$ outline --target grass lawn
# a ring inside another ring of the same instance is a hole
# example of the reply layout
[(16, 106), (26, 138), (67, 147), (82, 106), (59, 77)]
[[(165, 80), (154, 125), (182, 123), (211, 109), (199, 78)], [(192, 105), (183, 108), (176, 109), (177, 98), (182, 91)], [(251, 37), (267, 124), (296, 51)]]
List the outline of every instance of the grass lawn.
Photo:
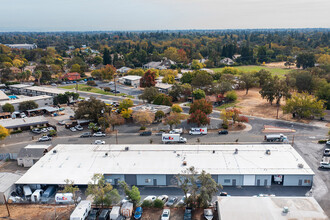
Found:
[(220, 106), (216, 107), (217, 110), (221, 110), (231, 107), (240, 108), (240, 106), (235, 105), (239, 102), (238, 101), (234, 101), (236, 102), (227, 103)]
[[(292, 70), (293, 69), (287, 69), (272, 67), (262, 66), (251, 65), (247, 66), (237, 66), (233, 68), (236, 68), (243, 72), (260, 71), (262, 69), (264, 69), (270, 71), (273, 75), (277, 75), (282, 76), (286, 74)], [(224, 68), (215, 68), (211, 70), (215, 70), (213, 71), (218, 72), (222, 70)]]
[[(115, 95), (114, 93), (104, 91), (104, 90), (94, 87), (82, 84), (78, 84), (78, 90), (81, 91), (94, 93), (106, 95)], [(58, 88), (69, 89), (75, 89), (76, 87), (76, 85), (69, 85), (60, 87)], [(118, 93), (120, 94), (115, 94), (118, 96), (123, 96), (127, 94), (122, 93)], [(135, 97), (128, 95), (126, 96), (129, 98), (135, 98)]]

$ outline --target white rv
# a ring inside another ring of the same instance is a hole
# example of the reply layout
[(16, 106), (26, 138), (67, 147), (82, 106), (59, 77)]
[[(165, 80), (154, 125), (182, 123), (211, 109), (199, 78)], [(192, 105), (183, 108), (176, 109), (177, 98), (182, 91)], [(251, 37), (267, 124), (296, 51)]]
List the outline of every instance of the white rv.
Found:
[(76, 207), (75, 209), (70, 216), (70, 220), (82, 220), (86, 219), (91, 209), (91, 201), (86, 200), (82, 200)]

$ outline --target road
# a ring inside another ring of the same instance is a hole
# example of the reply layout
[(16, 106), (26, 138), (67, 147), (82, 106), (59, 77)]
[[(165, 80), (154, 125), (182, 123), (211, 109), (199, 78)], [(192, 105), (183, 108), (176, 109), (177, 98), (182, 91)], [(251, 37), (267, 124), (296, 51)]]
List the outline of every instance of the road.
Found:
[[(116, 84), (116, 90), (120, 92), (121, 93), (125, 93), (125, 94), (133, 96), (137, 98), (143, 92), (140, 89), (124, 85), (117, 83)], [(115, 85), (110, 85), (109, 83), (105, 83), (100, 81), (96, 81), (97, 85), (97, 87), (101, 88), (104, 87), (108, 87), (112, 89), (113, 90), (115, 89)]]

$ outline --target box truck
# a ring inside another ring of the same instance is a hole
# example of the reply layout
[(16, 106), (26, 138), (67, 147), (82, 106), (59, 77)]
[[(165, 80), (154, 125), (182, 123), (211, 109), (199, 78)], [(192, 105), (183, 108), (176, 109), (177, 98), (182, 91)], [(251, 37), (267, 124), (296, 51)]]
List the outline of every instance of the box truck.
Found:
[(113, 207), (110, 214), (110, 220), (116, 220), (120, 215), (120, 206), (113, 206)]
[(82, 200), (76, 207), (70, 216), (70, 220), (82, 220), (86, 219), (91, 209), (91, 201), (86, 200)]
[(133, 210), (133, 203), (129, 202), (127, 202), (123, 204), (121, 208), (121, 215), (122, 215), (127, 218), (132, 216)]
[(203, 128), (191, 128), (191, 130), (189, 132), (190, 135), (206, 135), (207, 133), (207, 128), (205, 127)]
[(165, 143), (186, 143), (187, 141), (187, 139), (180, 136), (180, 134), (162, 134), (162, 142)]
[(282, 134), (271, 134), (269, 135), (265, 135), (265, 140), (268, 142), (281, 142), (288, 141), (287, 138), (287, 137)]

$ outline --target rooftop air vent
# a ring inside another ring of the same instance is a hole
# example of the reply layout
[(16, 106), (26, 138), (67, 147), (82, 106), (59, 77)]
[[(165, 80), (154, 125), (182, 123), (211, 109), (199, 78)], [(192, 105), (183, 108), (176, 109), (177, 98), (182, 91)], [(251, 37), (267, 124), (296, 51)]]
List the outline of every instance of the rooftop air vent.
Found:
[(186, 166), (187, 164), (187, 162), (185, 161), (183, 161), (183, 166)]
[(238, 149), (236, 147), (234, 154), (238, 154)]
[(213, 154), (215, 154), (215, 150), (213, 150)]
[(267, 156), (268, 155), (272, 154), (271, 153), (271, 152), (268, 148), (266, 151)]
[(298, 166), (299, 168), (303, 168), (305, 166), (301, 163), (299, 163)]
[(181, 154), (177, 154), (177, 157), (181, 156), (179, 155)]
[(289, 209), (286, 205), (284, 208), (283, 206), (283, 211), (281, 212), (285, 213), (288, 213), (289, 211)]
[(108, 153), (105, 153), (106, 158), (108, 155)]
[(129, 147), (125, 147), (125, 151), (129, 151)]
[(57, 150), (53, 150), (54, 155), (56, 152), (57, 154)]

